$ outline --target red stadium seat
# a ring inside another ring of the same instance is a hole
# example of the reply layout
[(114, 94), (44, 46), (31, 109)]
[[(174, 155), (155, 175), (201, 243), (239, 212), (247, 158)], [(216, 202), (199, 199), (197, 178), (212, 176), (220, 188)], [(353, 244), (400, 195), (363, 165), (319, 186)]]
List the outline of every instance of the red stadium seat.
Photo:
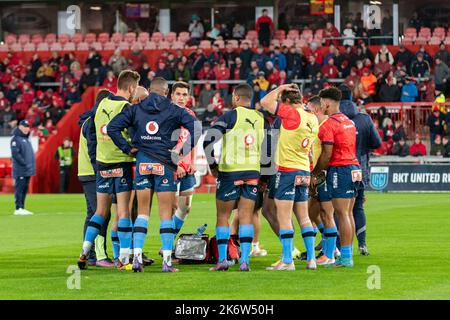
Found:
[(279, 40), (282, 41), (285, 39), (286, 39), (286, 35), (284, 30), (277, 30), (275, 33), (275, 34), (274, 38)]
[(163, 40), (163, 36), (162, 33), (158, 32), (154, 32), (156, 33), (153, 33), (151, 37), (151, 41), (158, 43), (159, 42)]
[(450, 36), (447, 36), (445, 39), (445, 43), (446, 45), (450, 45)]
[(295, 42), (295, 47), (298, 48), (302, 48), (307, 46), (307, 42), (305, 40), (301, 39), (300, 39), (296, 41)]
[(118, 44), (122, 41), (122, 37), (123, 38), (121, 33), (114, 33), (111, 38), (111, 41), (117, 44)]
[(287, 39), (283, 41), (281, 45), (284, 46), (288, 47), (289, 48), (293, 46), (294, 46), (294, 41), (290, 39)]
[(58, 36), (58, 42), (63, 46), (70, 41), (70, 36), (67, 34), (61, 34), (59, 35)]
[(58, 42), (56, 42), (50, 45), (50, 50), (53, 51), (62, 51), (62, 45)]
[(63, 45), (63, 50), (66, 51), (75, 51), (76, 48), (74, 43), (70, 42), (67, 43)]
[(237, 40), (228, 40), (227, 43), (231, 45), (231, 47), (235, 49), (239, 48), (239, 41)]
[(431, 29), (429, 28), (422, 27), (419, 32), (418, 37), (418, 38), (422, 38), (427, 40), (428, 41), (431, 37)]
[(175, 41), (176, 41), (177, 37), (176, 33), (174, 32), (170, 32), (166, 34), (164, 38), (167, 42), (171, 43)]
[(16, 43), (17, 39), (16, 35), (12, 34), (8, 34), (5, 38), (5, 42), (7, 45), (11, 45), (15, 43)]
[(204, 49), (210, 49), (211, 47), (211, 42), (208, 40), (202, 40), (199, 45), (199, 48)]
[(2, 178), (6, 177), (7, 173), (7, 168), (5, 167), (7, 167), (6, 163), (2, 162), (0, 162), (0, 178)]
[(23, 46), (28, 43), (30, 42), (30, 36), (27, 34), (20, 34), (18, 40), (19, 43)]
[(76, 33), (72, 36), (71, 41), (76, 45), (77, 45), (83, 41), (83, 35), (80, 33)]
[(57, 39), (56, 34), (52, 33), (50, 33), (45, 36), (45, 42), (50, 46), (54, 43), (55, 43)]
[(38, 44), (43, 42), (43, 36), (40, 34), (33, 34), (31, 38), (31, 42), (37, 46)]
[(428, 43), (430, 45), (439, 45), (442, 41), (443, 39), (440, 37), (433, 36)]
[(89, 43), (87, 44), (91, 44), (95, 42), (96, 40), (96, 35), (93, 33), (87, 33), (85, 36), (84, 42)]
[(23, 47), (23, 51), (30, 52), (32, 52), (36, 50), (36, 48), (35, 44), (31, 43), (26, 43)]
[(224, 40), (216, 40), (215, 39), (214, 44), (219, 46), (220, 49), (224, 49), (225, 48), (225, 44)]
[(22, 50), (22, 45), (19, 43), (12, 43), (14, 44), (10, 45), (10, 50), (14, 52), (21, 52)]
[(103, 45), (108, 42), (109, 42), (109, 34), (105, 32), (101, 33), (100, 33), (97, 38), (97, 41)]
[(147, 50), (153, 50), (157, 49), (156, 43), (152, 41), (150, 41), (146, 43), (144, 49)]
[(118, 48), (121, 50), (129, 50), (130, 48), (130, 46), (128, 42), (124, 41), (123, 41), (118, 44)]
[(139, 42), (145, 46), (146, 43), (150, 40), (150, 36), (148, 32), (141, 32), (138, 36), (138, 42)]
[(445, 29), (441, 27), (436, 27), (433, 32), (433, 36), (431, 37), (439, 38), (441, 40), (445, 39), (446, 33)]
[(99, 51), (103, 50), (103, 45), (99, 42), (92, 42), (94, 43), (90, 44), (90, 48), (94, 48), (95, 50)]
[(184, 49), (185, 45), (185, 43), (180, 41), (174, 41), (171, 45), (171, 49), (177, 50), (180, 49)]
[(190, 40), (190, 34), (187, 32), (180, 32), (178, 36), (178, 40), (185, 43)]
[(170, 49), (170, 43), (166, 41), (162, 41), (158, 42), (158, 48), (161, 50), (166, 50)]
[(300, 34), (299, 30), (295, 29), (290, 29), (292, 30), (289, 30), (287, 35), (287, 39), (294, 40), (294, 41), (298, 39), (299, 39), (300, 35)]
[(110, 50), (114, 51), (116, 48), (116, 44), (113, 42), (108, 42), (104, 44), (103, 49), (103, 50), (107, 50), (110, 51)]
[(79, 42), (77, 46), (76, 46), (78, 51), (87, 51), (89, 50), (89, 46), (88, 43), (84, 42), (80, 42), (80, 44)]
[(132, 45), (136, 40), (136, 33), (132, 32), (128, 32), (130, 33), (126, 33), (124, 39), (129, 45)]
[(248, 40), (254, 41), (254, 40), (258, 39), (258, 35), (257, 31), (253, 30), (249, 30), (247, 33), (246, 38)]
[(280, 40), (276, 39), (272, 39), (271, 41), (271, 45), (276, 46), (280, 46)]
[(49, 47), (47, 43), (45, 42), (41, 42), (43, 43), (39, 43), (36, 48), (36, 51), (48, 51), (49, 49)]
[(424, 37), (418, 36), (420, 37), (417, 37), (415, 41), (415, 45), (427, 45), (427, 43), (429, 39), (428, 39)]
[(6, 44), (0, 44), (0, 52), (8, 52), (9, 50), (9, 46)]

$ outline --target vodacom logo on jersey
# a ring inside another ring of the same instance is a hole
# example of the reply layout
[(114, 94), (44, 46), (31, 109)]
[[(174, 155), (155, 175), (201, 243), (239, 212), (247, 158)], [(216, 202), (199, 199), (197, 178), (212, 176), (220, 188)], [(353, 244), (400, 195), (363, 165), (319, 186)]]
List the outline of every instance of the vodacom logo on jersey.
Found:
[(146, 131), (147, 133), (152, 135), (158, 132), (159, 128), (159, 126), (155, 121), (151, 121), (146, 124)]

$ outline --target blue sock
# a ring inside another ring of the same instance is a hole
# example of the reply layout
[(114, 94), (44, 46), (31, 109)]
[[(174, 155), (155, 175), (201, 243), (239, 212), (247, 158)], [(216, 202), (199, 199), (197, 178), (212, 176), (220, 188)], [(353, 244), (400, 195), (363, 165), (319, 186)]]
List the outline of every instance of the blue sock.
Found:
[(253, 224), (248, 224), (246, 225), (240, 225), (239, 230), (239, 234), (241, 249), (241, 265), (244, 261), (248, 266), (249, 262), (249, 256), (254, 235), (254, 228)]
[(172, 219), (174, 226), (174, 238), (175, 238), (181, 229), (184, 223), (184, 220), (182, 220), (175, 214), (174, 214)]
[(325, 245), (326, 250), (324, 252), (329, 259), (335, 258), (334, 257), (334, 253), (336, 246), (337, 233), (337, 229), (338, 228), (334, 227), (333, 228), (329, 228), (325, 229), (324, 235), (326, 239), (326, 247)]
[(324, 225), (325, 224), (321, 223), (317, 226), (318, 231), (319, 230), (322, 235), (323, 235), (324, 231)]
[(169, 250), (172, 251), (173, 247), (174, 238), (173, 227), (173, 221), (171, 220), (161, 220), (160, 225), (160, 235), (162, 243), (162, 250), (165, 251)]
[(282, 259), (285, 264), (287, 264), (292, 263), (293, 259), (292, 257), (293, 239), (294, 232), (293, 230), (285, 229), (280, 229), (280, 236), (282, 244)]
[(135, 221), (133, 231), (133, 243), (134, 253), (142, 253), (142, 249), (144, 245), (145, 239), (147, 234), (148, 222), (148, 218), (147, 216), (139, 215)]
[(111, 230), (111, 236), (113, 251), (113, 257), (114, 259), (118, 259), (119, 257), (120, 244), (118, 234), (118, 232), (114, 230)]
[(227, 259), (227, 255), (228, 243), (230, 236), (230, 228), (228, 227), (216, 227), (216, 237), (218, 246), (219, 260), (218, 262), (222, 262), (222, 261)]
[(301, 233), (303, 238), (307, 253), (307, 263), (308, 261), (315, 260), (314, 241), (315, 243), (314, 231), (313, 227), (305, 227), (301, 228)]
[(352, 258), (352, 246), (341, 246), (341, 257), (344, 258)]
[(120, 245), (120, 249), (130, 250), (131, 246), (132, 236), (132, 220), (129, 218), (120, 218), (118, 222), (118, 234)]
[(92, 244), (94, 243), (95, 239), (99, 233), (101, 229), (104, 222), (104, 218), (98, 214), (94, 214), (90, 220), (87, 227), (84, 241), (86, 242), (90, 242)]

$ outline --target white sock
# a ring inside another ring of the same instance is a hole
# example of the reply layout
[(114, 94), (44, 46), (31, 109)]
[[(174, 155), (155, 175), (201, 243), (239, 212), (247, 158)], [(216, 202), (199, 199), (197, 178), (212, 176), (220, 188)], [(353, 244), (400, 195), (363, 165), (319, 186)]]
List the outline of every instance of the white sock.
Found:
[(123, 264), (128, 264), (129, 262), (130, 252), (130, 248), (120, 248), (119, 254), (120, 252), (119, 259)]
[(171, 266), (171, 259), (172, 251), (170, 250), (163, 250), (163, 261), (169, 266)]
[(259, 242), (256, 242), (252, 243), (252, 248), (255, 249), (259, 249)]
[(141, 263), (143, 263), (142, 258), (142, 248), (135, 248), (134, 251), (134, 257), (138, 259), (139, 263), (143, 264)]
[(92, 243), (88, 241), (84, 241), (83, 244), (82, 249), (83, 247), (82, 251), (83, 249), (83, 254), (86, 255), (88, 254), (92, 247)]

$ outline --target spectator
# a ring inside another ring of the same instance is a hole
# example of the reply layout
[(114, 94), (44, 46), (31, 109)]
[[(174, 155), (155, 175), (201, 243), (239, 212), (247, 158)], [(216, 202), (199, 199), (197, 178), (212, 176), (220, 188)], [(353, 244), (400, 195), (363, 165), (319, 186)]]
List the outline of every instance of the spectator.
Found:
[(155, 72), (150, 70), (143, 80), (141, 84), (144, 88), (149, 88), (151, 84), (151, 83), (155, 76)]
[(258, 71), (257, 77), (253, 82), (254, 84), (258, 84), (259, 87), (262, 91), (267, 92), (269, 89), (270, 83), (266, 80), (264, 71), (260, 71), (259, 73)]
[(55, 81), (54, 72), (53, 68), (47, 63), (49, 62), (44, 62), (43, 64), (38, 70), (36, 74), (36, 80), (39, 82), (53, 82)]
[(107, 75), (102, 84), (102, 86), (113, 92), (116, 92), (117, 88), (117, 79), (114, 75), (113, 71), (108, 71)]
[[(385, 11), (385, 15), (382, 21), (381, 27), (383, 36), (393, 36), (393, 18), (389, 10), (386, 9)], [(383, 39), (383, 42), (389, 44), (389, 43), (392, 44), (392, 39)]]
[(411, 65), (413, 61), (415, 58), (414, 54), (409, 50), (402, 44), (399, 45), (399, 51), (395, 54), (394, 61), (395, 66), (399, 63), (406, 67), (406, 71), (411, 69)]
[(245, 30), (244, 26), (237, 22), (236, 22), (233, 28), (232, 37), (236, 40), (240, 40), (244, 39), (245, 35)]
[(338, 68), (334, 65), (334, 58), (333, 60), (332, 58), (328, 60), (328, 64), (323, 66), (321, 69), (321, 72), (326, 78), (331, 79), (335, 79), (339, 77), (339, 72)]
[(397, 82), (395, 77), (388, 77), (381, 85), (378, 95), (378, 100), (381, 102), (393, 102), (400, 101), (401, 92), (399, 87), (397, 86)]
[(419, 135), (417, 134), (415, 139), (414, 144), (412, 144), (409, 150), (409, 154), (412, 156), (426, 156), (427, 153), (426, 148), (426, 147), (422, 142)]
[(127, 65), (127, 61), (121, 54), (121, 53), (120, 49), (116, 49), (114, 52), (114, 53), (110, 58), (108, 63), (111, 67), (115, 76), (118, 76), (121, 71), (125, 69)]
[(260, 105), (260, 100), (267, 94), (267, 90), (263, 90), (260, 86), (259, 83), (255, 82), (253, 86), (253, 95), (251, 105), (251, 107), (255, 109), (259, 109)]
[(256, 30), (258, 33), (259, 43), (264, 47), (268, 47), (274, 30), (274, 26), (272, 20), (268, 15), (268, 10), (263, 8), (262, 12), (262, 16), (261, 16), (257, 19), (256, 26)]
[(73, 145), (72, 141), (68, 138), (64, 138), (63, 145), (59, 146), (55, 154), (55, 159), (59, 161), (59, 193), (67, 193), (68, 191), (70, 179), (71, 170), (75, 154), (72, 145)]
[(392, 155), (403, 157), (405, 157), (409, 155), (409, 147), (404, 138), (401, 138), (400, 140), (393, 145), (392, 151)]
[(3, 92), (4, 91), (0, 91), (0, 111), (5, 109), (6, 107), (9, 103), (8, 99), (5, 96)]
[(305, 76), (310, 79), (312, 79), (317, 73), (321, 71), (321, 66), (320, 64), (316, 62), (316, 59), (312, 54), (309, 58), (309, 63), (306, 67)]
[(387, 142), (388, 144), (388, 150), (391, 150), (393, 143), (393, 138), (395, 131), (392, 119), (388, 117), (385, 117), (382, 124), (383, 136), (383, 141)]
[(220, 36), (223, 40), (227, 40), (231, 38), (232, 34), (232, 30), (227, 26), (228, 25), (224, 23), (220, 25)]
[(66, 108), (69, 109), (73, 104), (81, 101), (81, 95), (76, 85), (72, 85), (68, 94), (67, 95), (65, 103), (66, 103)]
[(446, 92), (447, 84), (447, 82), (450, 77), (450, 70), (446, 64), (439, 58), (438, 57), (435, 61), (435, 67), (434, 74), (435, 72), (434, 78), (437, 91), (438, 90), (442, 92)]
[(204, 53), (203, 54), (203, 49), (199, 48), (197, 48), (189, 57), (190, 65), (191, 63), (193, 73), (194, 73), (196, 76), (201, 69), (202, 69), (204, 64), (207, 60), (207, 59)]
[(291, 79), (293, 79), (302, 78), (304, 70), (304, 66), (306, 66), (306, 59), (304, 55), (300, 53), (298, 49), (292, 46), (286, 56), (287, 73), (287, 77)]
[[(361, 60), (369, 59), (370, 61), (374, 61), (374, 57), (373, 54), (368, 47), (367, 47), (365, 42), (361, 40), (359, 40), (359, 45), (361, 49), (361, 56), (358, 58)], [(386, 60), (390, 62), (391, 64), (390, 59), (388, 59)], [(383, 45), (381, 49), (382, 51), (383, 47)]]
[(318, 72), (317, 72), (315, 76), (312, 78), (310, 90), (311, 94), (316, 95), (318, 94), (320, 90), (322, 90), (327, 82), (325, 76), (324, 78), (320, 71)]
[(403, 102), (415, 102), (418, 96), (418, 91), (417, 87), (410, 77), (405, 77), (405, 82), (402, 88), (401, 97), (400, 101)]
[(439, 60), (443, 62), (448, 66), (450, 63), (450, 52), (447, 50), (444, 42), (441, 42), (440, 46), (439, 44), (439, 51), (436, 53), (435, 58), (436, 59), (441, 59)]
[(7, 134), (11, 133), (9, 131), (17, 126), (17, 121), (18, 123), (16, 112), (14, 112), (9, 104), (5, 107), (5, 109), (4, 110), (0, 110), (0, 127), (5, 131), (3, 132)]
[(417, 60), (414, 61), (411, 66), (411, 75), (415, 77), (420, 78), (429, 76), (430, 70), (430, 66), (428, 62), (424, 60), (423, 54), (419, 53), (417, 56)]
[(84, 72), (80, 80), (79, 84), (80, 92), (83, 93), (88, 87), (93, 86), (94, 86), (96, 82), (96, 78), (94, 74), (92, 73), (90, 68), (87, 65), (84, 70)]
[(277, 46), (274, 48), (274, 52), (270, 57), (274, 67), (280, 71), (282, 71), (286, 70), (286, 58), (284, 54), (280, 52), (280, 48), (281, 47)]
[(430, 140), (431, 144), (433, 144), (435, 140), (436, 135), (441, 135), (444, 131), (444, 127), (445, 121), (444, 116), (441, 111), (440, 111), (438, 106), (434, 106), (432, 113), (429, 116), (427, 120), (426, 124), (429, 128), (430, 134)]
[(220, 62), (221, 59), (223, 59), (223, 55), (218, 45), (216, 44), (215, 43), (212, 47), (212, 52), (208, 58), (208, 61), (213, 67)]
[(310, 56), (311, 54), (314, 58), (316, 63), (320, 65), (324, 64), (323, 63), (323, 56), (321, 51), (316, 42), (312, 41), (310, 45)]
[(219, 116), (219, 114), (218, 112), (215, 108), (214, 104), (208, 104), (204, 113), (203, 114), (203, 118), (202, 122), (203, 128), (207, 128), (214, 124), (217, 120)]
[(394, 58), (392, 54), (389, 50), (386, 45), (382, 45), (382, 46), (378, 53), (376, 54), (375, 59), (375, 64), (379, 63), (381, 56), (385, 56), (386, 60), (391, 66), (394, 62)]
[(385, 74), (385, 73), (390, 71), (392, 68), (391, 64), (388, 63), (390, 62), (387, 62), (385, 54), (380, 56), (380, 61), (375, 65), (374, 70), (375, 75), (377, 76)]
[(199, 45), (200, 42), (204, 35), (204, 29), (203, 25), (200, 20), (200, 19), (197, 15), (193, 15), (191, 19), (192, 20), (189, 26), (190, 38), (189, 44), (192, 45)]
[(87, 57), (86, 63), (90, 68), (92, 70), (100, 68), (101, 64), (102, 57), (101, 56), (95, 49), (96, 48), (91, 48), (89, 52), (88, 59)]
[(324, 56), (323, 61), (323, 65), (327, 65), (329, 59), (335, 59), (336, 57), (336, 48), (332, 43), (329, 47), (329, 52)]
[(17, 118), (19, 121), (25, 119), (28, 110), (30, 105), (23, 101), (23, 97), (22, 95), (18, 95), (16, 99), (16, 101), (12, 106), (13, 111), (15, 111), (17, 116)]
[(253, 52), (249, 47), (249, 46), (248, 42), (243, 42), (242, 47), (242, 49), (239, 55), (239, 56), (242, 61), (242, 62), (244, 69), (250, 69), (250, 65), (253, 57)]
[(231, 78), (235, 80), (246, 79), (248, 76), (248, 69), (245, 69), (242, 62), (241, 58), (239, 56), (235, 58), (235, 62), (232, 66), (230, 71), (231, 77)]
[(132, 50), (128, 55), (127, 57), (129, 66), (132, 70), (137, 71), (142, 68), (142, 65), (148, 60), (147, 57), (141, 49), (139, 44), (135, 43), (132, 48)]
[(269, 61), (269, 57), (264, 53), (264, 48), (261, 46), (260, 45), (257, 49), (256, 53), (252, 56), (252, 61), (255, 61), (257, 65), (260, 70), (264, 70), (266, 62)]
[(401, 140), (402, 139), (406, 140), (407, 139), (407, 135), (403, 124), (401, 121), (397, 120), (395, 123), (395, 129), (393, 137), (392, 137), (394, 142), (397, 142)]
[(442, 140), (444, 148), (444, 152), (443, 157), (448, 158), (450, 157), (450, 149), (449, 136), (444, 136)]
[(231, 44), (228, 43), (226, 46), (225, 52), (223, 55), (223, 59), (225, 60), (226, 64), (227, 67), (231, 69), (233, 66), (237, 57), (239, 56), (237, 52), (235, 52), (235, 51)]
[(370, 69), (366, 68), (363, 69), (363, 74), (360, 79), (360, 81), (363, 91), (369, 95), (370, 96), (374, 96), (376, 93), (376, 87), (377, 79), (373, 73), (371, 73)]
[(417, 12), (413, 12), (412, 18), (409, 21), (409, 26), (415, 28), (418, 33), (420, 29), (423, 25), (423, 23), (422, 21), (418, 16)]
[(430, 54), (425, 50), (425, 46), (423, 45), (421, 45), (419, 50), (416, 54), (416, 60), (420, 54), (421, 55), (422, 55), (424, 60), (428, 62), (431, 67), (433, 63), (433, 61)]
[(429, 77), (424, 77), (423, 82), (419, 83), (418, 87), (419, 91), (420, 101), (433, 101), (435, 97), (435, 85), (434, 80)]
[[(140, 78), (139, 85), (143, 86), (145, 82), (146, 84), (147, 80), (148, 74), (151, 70), (151, 69), (148, 62), (144, 62), (141, 68), (140, 68), (138, 72), (139, 72)], [(148, 86), (144, 86), (146, 88), (148, 88)]]
[(344, 39), (343, 44), (344, 46), (348, 46), (352, 47), (353, 46), (355, 42), (354, 40), (355, 36), (355, 31), (354, 33), (353, 27), (351, 22), (347, 22), (346, 26), (341, 35), (347, 39)]
[(212, 99), (214, 95), (214, 90), (213, 90), (210, 82), (208, 81), (207, 81), (204, 86), (199, 95), (199, 100), (198, 98), (200, 108), (207, 108), (207, 107), (211, 102)]
[[(98, 81), (101, 85), (105, 80), (109, 71), (113, 71), (112, 70), (111, 66), (108, 65), (106, 60), (104, 59), (102, 59), (100, 68), (98, 70)], [(113, 74), (114, 76), (114, 73)]]
[(176, 81), (180, 81), (189, 82), (191, 77), (190, 75), (190, 71), (189, 70), (183, 62), (179, 62), (176, 69), (174, 74), (174, 78)]
[[(31, 104), (35, 96), (35, 92), (34, 91), (31, 87), (31, 84), (27, 82), (23, 83), (22, 92), (24, 102), (28, 104), (29, 105)], [(0, 101), (0, 109), (1, 107), (1, 99)]]
[(223, 98), (221, 97), (219, 89), (218, 91), (217, 89), (214, 93), (213, 97), (210, 102), (212, 104), (219, 115), (219, 116), (223, 114), (223, 111), (225, 107), (225, 103)]
[(161, 77), (167, 80), (173, 80), (173, 74), (171, 70), (167, 68), (166, 69), (166, 65), (164, 61), (160, 59), (158, 63), (158, 67), (155, 73), (155, 77)]
[(443, 156), (445, 152), (445, 148), (442, 142), (441, 136), (440, 135), (436, 135), (434, 141), (435, 142), (431, 145), (430, 154), (430, 155), (435, 156)]
[(220, 81), (225, 80), (229, 80), (231, 75), (230, 73), (230, 69), (228, 68), (227, 67), (224, 59), (221, 59), (219, 64), (215, 66), (213, 71), (214, 73), (215, 78), (217, 81), (216, 87), (220, 92), (221, 95), (225, 100), (228, 96), (229, 84), (220, 83)]
[(336, 39), (328, 39), (331, 38), (339, 38), (340, 36), (340, 34), (336, 27), (330, 22), (326, 22), (326, 27), (323, 35), (325, 39), (325, 43), (324, 44), (325, 46), (329, 46), (332, 44), (335, 46), (339, 45), (339, 41)]
[(213, 27), (211, 31), (207, 32), (206, 36), (208, 40), (213, 41), (217, 40), (221, 35), (221, 25), (216, 23)]

